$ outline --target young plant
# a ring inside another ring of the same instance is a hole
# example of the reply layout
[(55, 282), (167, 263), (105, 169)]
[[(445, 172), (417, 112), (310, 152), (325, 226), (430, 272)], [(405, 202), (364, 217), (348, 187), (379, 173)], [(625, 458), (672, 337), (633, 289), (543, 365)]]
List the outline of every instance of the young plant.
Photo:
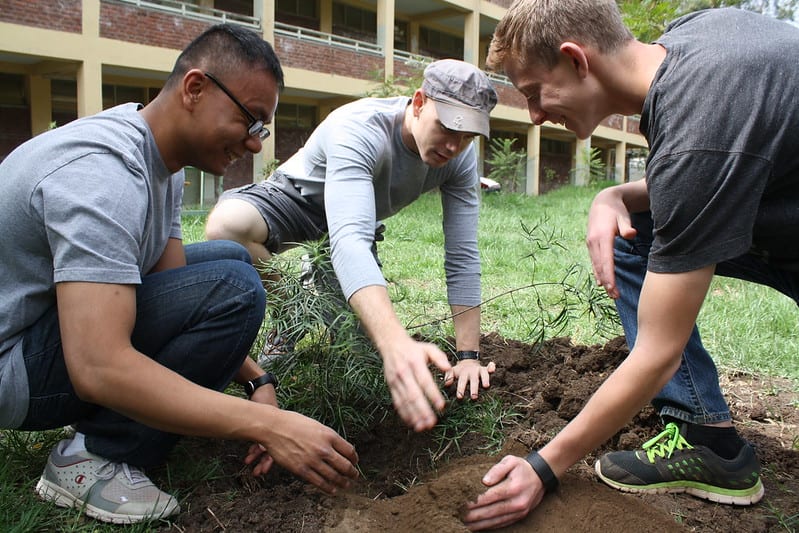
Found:
[(487, 176), (489, 178), (500, 183), (503, 190), (510, 192), (517, 192), (518, 187), (523, 178), (526, 161), (526, 151), (523, 149), (516, 149), (514, 145), (517, 139), (513, 138), (498, 138), (491, 138), (490, 147), (490, 155), (485, 162), (491, 169)]
[(327, 243), (323, 240), (301, 245), (307, 270), (303, 273), (297, 261), (288, 256), (277, 255), (264, 269), (272, 281), (265, 282), (269, 326), (294, 345), (293, 349), (284, 355), (268, 359), (267, 369), (276, 373), (280, 378), (279, 401), (283, 408), (299, 412), (330, 426), (346, 438), (351, 438), (381, 420), (391, 407), (391, 400), (383, 376), (382, 360), (361, 328), (358, 320), (345, 301), (332, 267)]

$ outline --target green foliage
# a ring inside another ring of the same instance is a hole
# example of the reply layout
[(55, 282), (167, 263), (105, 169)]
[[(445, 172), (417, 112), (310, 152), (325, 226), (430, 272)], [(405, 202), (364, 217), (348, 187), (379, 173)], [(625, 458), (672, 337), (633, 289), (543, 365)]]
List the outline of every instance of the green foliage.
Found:
[(279, 255), (262, 268), (271, 279), (265, 282), (269, 325), (282, 337), (297, 342), (291, 354), (271, 359), (268, 368), (281, 376), (281, 386), (278, 391), (282, 408), (299, 412), (332, 427), (348, 439), (378, 422), (391, 407), (391, 400), (383, 378), (382, 360), (360, 327), (357, 319), (346, 303), (334, 274), (326, 241), (318, 241), (300, 245), (310, 268), (303, 274), (298, 269), (298, 262), (290, 256)]
[(621, 0), (619, 5), (625, 24), (629, 27), (636, 38), (646, 43), (652, 42), (662, 34), (669, 22), (682, 15), (704, 9), (726, 7), (736, 7), (768, 15), (785, 20), (794, 19), (799, 11), (799, 0)]
[(606, 166), (602, 158), (601, 150), (595, 147), (591, 147), (577, 152), (577, 163), (576, 167), (570, 170), (570, 177), (573, 183), (580, 183), (580, 173), (584, 173), (585, 181), (583, 184), (595, 184), (605, 179), (607, 171)]
[(505, 442), (505, 432), (508, 426), (515, 424), (517, 419), (523, 416), (518, 412), (504, 405), (502, 400), (496, 396), (489, 390), (481, 394), (477, 401), (450, 399), (445, 410), (433, 430), (433, 438), (437, 446), (437, 450), (431, 450), (431, 456), (435, 462), (454, 446), (460, 453), (460, 442), (469, 435), (478, 435), (484, 440), (484, 444), (479, 448), (490, 454), (499, 453)]
[(669, 22), (679, 15), (681, 2), (677, 0), (625, 0), (618, 3), (620, 8), (624, 22), (638, 40), (647, 43), (652, 42), (661, 35)]
[(272, 158), (264, 162), (264, 165), (261, 170), (261, 178), (264, 179), (268, 178), (280, 165), (280, 159)]
[(376, 85), (365, 93), (367, 97), (375, 97), (380, 98), (398, 96), (412, 96), (416, 90), (422, 85), (423, 79), (423, 69), (420, 68), (409, 76), (402, 76), (398, 77), (390, 76), (385, 76), (383, 70), (379, 70), (370, 72), (370, 77), (374, 80)]
[(496, 137), (491, 139), (489, 147), (490, 154), (485, 163), (490, 164), (491, 170), (487, 177), (500, 183), (503, 191), (512, 192), (517, 192), (518, 188), (524, 177), (526, 161), (526, 151), (523, 149), (515, 149), (514, 145), (517, 140), (516, 138), (502, 138)]

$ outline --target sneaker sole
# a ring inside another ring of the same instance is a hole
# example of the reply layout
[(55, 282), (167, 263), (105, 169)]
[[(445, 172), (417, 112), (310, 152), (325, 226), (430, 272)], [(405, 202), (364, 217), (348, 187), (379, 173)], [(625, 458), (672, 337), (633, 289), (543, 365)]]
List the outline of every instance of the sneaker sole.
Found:
[(606, 484), (623, 492), (634, 493), (660, 494), (669, 493), (675, 494), (680, 493), (686, 493), (700, 498), (718, 503), (731, 505), (746, 506), (754, 504), (760, 501), (764, 494), (764, 488), (760, 479), (751, 488), (739, 490), (721, 488), (699, 482), (681, 481), (667, 482), (649, 485), (645, 487), (623, 484), (608, 478), (602, 474), (599, 460), (595, 464), (596, 475)]
[(158, 515), (153, 514), (139, 515), (113, 513), (91, 505), (79, 499), (61, 487), (41, 477), (36, 486), (35, 491), (40, 498), (61, 507), (82, 509), (87, 516), (106, 522), (117, 524), (131, 524), (153, 519), (165, 518), (180, 511), (177, 504), (168, 506)]

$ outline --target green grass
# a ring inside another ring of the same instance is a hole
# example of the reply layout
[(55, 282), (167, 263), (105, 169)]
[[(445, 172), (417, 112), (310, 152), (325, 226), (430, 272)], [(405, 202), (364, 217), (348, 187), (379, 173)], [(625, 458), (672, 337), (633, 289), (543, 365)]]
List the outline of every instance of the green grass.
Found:
[[(483, 265), (483, 332), (495, 331), (508, 338), (531, 341), (538, 336), (569, 335), (578, 344), (604, 343), (607, 337), (621, 334), (620, 326), (610, 326), (603, 336), (597, 333), (597, 321), (579, 306), (571, 306), (567, 322), (553, 320), (562, 312), (559, 303), (564, 279), (575, 288), (590, 277), (590, 264), (584, 241), (588, 207), (600, 186), (580, 188), (566, 187), (540, 197), (504, 194), (485, 194), (482, 205), (479, 233)], [(699, 319), (704, 341), (720, 368), (789, 378), (799, 384), (799, 336), (795, 335), (797, 320), (796, 303), (773, 290), (745, 282), (716, 277)], [(452, 334), (444, 280), (440, 198), (430, 193), (387, 221), (386, 240), (379, 245), (379, 252), (399, 317), (413, 331), (440, 336)], [(146, 531), (153, 526), (145, 524), (129, 527), (109, 526), (84, 517), (76, 510), (64, 510), (40, 503), (32, 493), (52, 445), (63, 435), (61, 431), (34, 433), (0, 431), (0, 451), (5, 459), (0, 466), (0, 531)], [(472, 403), (461, 405), (440, 422), (437, 450), (431, 450), (431, 458), (454, 446), (465, 427), (480, 428), (492, 450), (499, 446), (498, 424), (511, 424), (517, 415), (486, 397), (477, 413)], [(195, 471), (178, 459), (168, 467), (167, 491), (202, 483), (203, 477), (219, 475), (216, 465), (202, 473)], [(184, 217), (184, 240), (189, 243), (203, 240), (204, 215), (194, 214)], [(785, 524), (796, 525), (796, 515), (783, 517)], [(298, 258), (301, 252), (296, 250), (283, 255), (288, 259)], [(612, 304), (604, 297), (592, 304)], [(542, 321), (538, 309), (548, 315)]]
[[(584, 243), (588, 209), (600, 186), (583, 187), (565, 187), (541, 197), (500, 194), (485, 194), (481, 210), (479, 236), (483, 267), (483, 300), (489, 302), (483, 305), (483, 332), (495, 331), (508, 338), (527, 340), (534, 334), (529, 327), (539, 296), (533, 289), (515, 290), (535, 282), (541, 283), (561, 280), (570, 266), (576, 265), (586, 277), (590, 272), (590, 260)], [(794, 301), (769, 288), (729, 278), (716, 277), (698, 321), (705, 345), (721, 368), (787, 377), (799, 382), (799, 338), (795, 333), (797, 310)], [(387, 221), (386, 240), (378, 246), (386, 277), (397, 285), (403, 298), (394, 305), (404, 323), (412, 327), (448, 315), (442, 264), (441, 210), (439, 196), (430, 193)], [(588, 344), (604, 342), (604, 337), (596, 333), (596, 320), (588, 315), (572, 320), (561, 334), (571, 336), (575, 343)], [(559, 245), (541, 251), (527, 238), (523, 226), (530, 227), (541, 224), (544, 231), (556, 234)], [(618, 325), (609, 332), (619, 336), (623, 331)]]

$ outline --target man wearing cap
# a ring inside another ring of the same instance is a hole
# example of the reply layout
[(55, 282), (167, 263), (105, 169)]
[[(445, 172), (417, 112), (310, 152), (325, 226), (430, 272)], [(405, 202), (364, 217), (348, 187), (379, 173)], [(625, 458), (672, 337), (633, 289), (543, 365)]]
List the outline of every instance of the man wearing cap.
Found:
[[(343, 106), (332, 112), (315, 130), (303, 147), (263, 182), (227, 191), (209, 216), (206, 228), (207, 239), (230, 239), (246, 245), (256, 265), (297, 243), (329, 236), (333, 266), (342, 291), (383, 358), (385, 375), (398, 415), (417, 432), (432, 428), (445, 401), (428, 367), (431, 362), (444, 373), (447, 387), (457, 381), (457, 398), (477, 397), (480, 385), (487, 387), (495, 365), (482, 366), (479, 361), (480, 317), (480, 263), (477, 241), (479, 187), (476, 157), (472, 142), (475, 135), (489, 136), (489, 115), (498, 98), (485, 73), (466, 62), (448, 59), (432, 62), (424, 71), (424, 83), (411, 97), (365, 98)], [(456, 337), (457, 363), (453, 368), (444, 353), (432, 344), (415, 341), (406, 331), (394, 312), (374, 250), (377, 222), (391, 216), (426, 192), (438, 188), (442, 198), (446, 281)]]

